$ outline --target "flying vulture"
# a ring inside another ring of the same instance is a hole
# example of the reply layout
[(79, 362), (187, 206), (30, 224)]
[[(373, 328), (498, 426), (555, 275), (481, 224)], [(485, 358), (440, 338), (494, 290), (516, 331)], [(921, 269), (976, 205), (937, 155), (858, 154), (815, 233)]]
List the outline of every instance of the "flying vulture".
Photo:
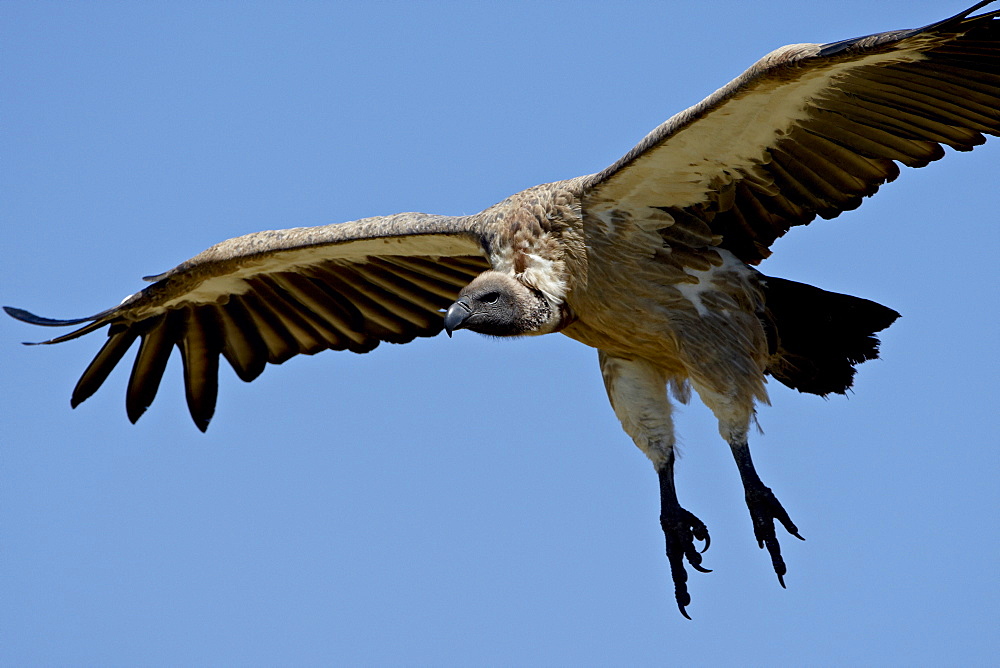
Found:
[(857, 364), (878, 357), (878, 333), (895, 321), (897, 312), (871, 301), (761, 274), (756, 267), (788, 229), (855, 208), (900, 173), (898, 164), (919, 168), (944, 156), (943, 146), (966, 152), (1000, 131), (1000, 10), (973, 16), (988, 1), (925, 28), (887, 32), (828, 44), (795, 44), (775, 50), (707, 98), (657, 127), (621, 159), (599, 173), (528, 188), (474, 215), (455, 217), (407, 213), (331, 225), (259, 232), (224, 241), (150, 280), (151, 285), (88, 319), (54, 320), (8, 306), (7, 314), (34, 325), (81, 327), (44, 343), (60, 343), (106, 328), (107, 339), (72, 391), (72, 407), (91, 397), (134, 344), (138, 343), (126, 394), (126, 414), (134, 423), (152, 403), (173, 348), (180, 349), (187, 404), (197, 428), (206, 430), (215, 410), (220, 355), (243, 381), (253, 381), (268, 365), (328, 349), (366, 353), (383, 342), (400, 343), (463, 329), (497, 337), (560, 333), (598, 350), (600, 370), (611, 404), (625, 431), (652, 462), (659, 478), (662, 526), (677, 604), (684, 617), (690, 601), (685, 563), (700, 572), (710, 535), (704, 523), (679, 503), (674, 484), (675, 441), (670, 399), (687, 402), (692, 388), (712, 411), (737, 463), (757, 542), (766, 548), (780, 583), (786, 571), (774, 525), (801, 539), (796, 524), (755, 471), (747, 441), (757, 402), (767, 402), (766, 377), (803, 392), (824, 396), (850, 389)]

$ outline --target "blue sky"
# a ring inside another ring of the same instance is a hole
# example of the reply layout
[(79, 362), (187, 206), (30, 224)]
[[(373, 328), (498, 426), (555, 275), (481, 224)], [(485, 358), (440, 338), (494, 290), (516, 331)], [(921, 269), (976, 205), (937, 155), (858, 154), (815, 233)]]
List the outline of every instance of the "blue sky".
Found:
[[(707, 575), (692, 573), (691, 623), (677, 615), (663, 550), (655, 473), (619, 427), (604, 395), (594, 352), (560, 335), (499, 343), (467, 332), (359, 355), (329, 352), (271, 367), (250, 386), (223, 369), (218, 410), (207, 435), (198, 432), (187, 416), (176, 358), (150, 411), (133, 427), (124, 414), (125, 367), (77, 411), (68, 407), (70, 389), (101, 343), (100, 335), (49, 348), (19, 346), (52, 333), (0, 318), (0, 662), (7, 664), (631, 664), (984, 664), (997, 656), (998, 578), (996, 391), (1000, 231), (995, 205), (1000, 141), (905, 174), (859, 210), (788, 234), (762, 268), (765, 272), (876, 300), (904, 314), (883, 338), (883, 360), (862, 366), (853, 395), (822, 400), (770, 383), (773, 405), (758, 412), (765, 433), (751, 442), (759, 469), (808, 540), (784, 539), (788, 589), (782, 591), (753, 537), (735, 467), (708, 411), (696, 404), (681, 409), (680, 499), (713, 533)], [(429, 4), (7, 2), (0, 5), (3, 227), (0, 301), (54, 317), (87, 316), (141, 287), (138, 277), (163, 271), (219, 240), (256, 230), (328, 223), (393, 212), (472, 213), (528, 186), (601, 170), (671, 114), (701, 99), (776, 46), (922, 25), (963, 9), (963, 2), (843, 2)]]

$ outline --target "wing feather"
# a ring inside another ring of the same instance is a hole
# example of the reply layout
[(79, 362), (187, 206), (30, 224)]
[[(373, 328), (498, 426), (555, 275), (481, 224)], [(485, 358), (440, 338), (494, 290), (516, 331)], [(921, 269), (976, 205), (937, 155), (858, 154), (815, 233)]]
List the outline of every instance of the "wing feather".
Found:
[(151, 404), (156, 395), (171, 352), (177, 340), (179, 331), (182, 327), (183, 311), (171, 311), (154, 317), (150, 322), (144, 323), (139, 350), (133, 365), (126, 392), (126, 410), (129, 420), (135, 423)]
[(441, 261), (436, 262), (425, 258), (410, 257), (391, 258), (394, 263), (440, 281), (451, 288), (464, 286), (479, 273), (457, 265), (451, 265)]
[(253, 318), (239, 296), (234, 294), (225, 307), (209, 305), (201, 308), (213, 311), (221, 331), (222, 345), (222, 353), (240, 379), (246, 382), (252, 381), (262, 373), (267, 363), (269, 355), (267, 345)]
[[(402, 304), (409, 310), (416, 314), (420, 321), (427, 326), (433, 325), (433, 320), (428, 324), (428, 314), (444, 309), (453, 301), (435, 294), (399, 276), (393, 271), (374, 271), (361, 266), (355, 268), (355, 272), (369, 285), (380, 290), (386, 295), (395, 295), (394, 299)], [(411, 305), (416, 308), (411, 309), (406, 305)]]
[(310, 299), (309, 305), (315, 305), (314, 313), (342, 332), (349, 341), (348, 348), (355, 352), (368, 352), (379, 343), (367, 329), (366, 320), (359, 307), (335, 289), (340, 282), (334, 274), (311, 269), (306, 277), (311, 287), (303, 287), (303, 295)]
[(182, 311), (185, 316), (184, 331), (177, 342), (181, 353), (186, 400), (190, 414), (197, 427), (204, 433), (214, 413), (218, 392), (219, 357), (221, 350), (218, 325), (211, 308), (189, 308)]
[(328, 349), (367, 353), (383, 341), (399, 343), (439, 333), (443, 327), (442, 310), (455, 300), (460, 289), (489, 267), (480, 219), (403, 214), (329, 226), (257, 233), (225, 241), (154, 279), (155, 283), (113, 308), (87, 319), (54, 320), (9, 307), (8, 313), (23, 321), (46, 326), (84, 325), (68, 334), (43, 343), (67, 341), (107, 326), (110, 336), (78, 381), (70, 402), (74, 407), (95, 393), (137, 338), (140, 342), (126, 390), (126, 413), (134, 423), (153, 402), (173, 347), (180, 349), (187, 405), (197, 427), (205, 431), (214, 413), (218, 394), (219, 357), (224, 357), (241, 380), (251, 381), (262, 373), (267, 363), (279, 364), (298, 354), (310, 355)]
[(117, 323), (109, 328), (108, 339), (97, 355), (88, 366), (77, 383), (71, 396), (71, 406), (74, 408), (95, 393), (105, 381), (112, 370), (120, 361), (139, 335), (138, 328), (129, 328)]
[[(984, 99), (995, 99), (995, 88), (1000, 85), (1000, 76), (980, 71), (974, 66), (961, 66), (954, 62), (941, 61), (937, 62), (931, 61), (923, 66), (920, 70), (920, 74), (924, 75), (935, 74), (943, 81), (950, 82), (961, 81), (961, 88), (982, 94)], [(905, 70), (901, 67), (897, 69), (909, 75), (909, 69)]]
[(276, 357), (282, 362), (297, 354), (312, 355), (325, 348), (323, 338), (300, 312), (301, 308), (286, 292), (276, 287), (270, 275), (261, 275), (249, 280), (251, 292), (246, 295), (254, 310), (267, 320), (274, 333), (281, 341)]
[[(730, 84), (662, 124), (617, 162), (585, 183), (584, 211), (599, 220), (614, 219), (617, 211), (630, 220), (651, 220), (650, 209), (662, 209), (675, 217), (682, 210), (705, 221), (722, 240), (717, 243), (751, 264), (767, 257), (770, 245), (790, 228), (810, 222), (817, 215), (828, 219), (852, 209), (900, 173), (895, 162), (918, 168), (944, 156), (943, 145), (965, 152), (985, 142), (985, 135), (1000, 135), (1000, 11), (970, 15), (991, 2), (982, 2), (961, 14), (920, 29), (889, 32), (825, 45), (805, 44), (788, 46), (767, 55)], [(660, 231), (666, 244), (678, 242), (666, 228)]]
[(354, 334), (359, 342), (364, 340), (364, 335), (358, 333), (351, 328), (343, 315), (343, 310), (338, 306), (307, 277), (291, 272), (276, 273), (270, 277), (295, 303), (300, 313), (318, 335), (322, 337), (328, 348), (335, 350), (346, 350), (350, 345), (350, 333)]
[(450, 278), (447, 280), (440, 278), (436, 275), (437, 267), (429, 265), (423, 267), (411, 259), (393, 258), (375, 258), (372, 262), (373, 266), (386, 273), (390, 273), (410, 285), (417, 287), (438, 299), (452, 301), (451, 296), (455, 293), (456, 281)]
[(866, 195), (874, 193), (877, 189), (876, 182), (894, 180), (899, 174), (898, 166), (892, 160), (869, 157), (859, 150), (846, 147), (823, 135), (820, 131), (811, 129), (798, 136), (798, 143), (816, 154), (829, 156), (833, 162), (859, 180)]
[[(932, 87), (926, 84), (921, 76), (917, 75), (902, 76), (888, 69), (870, 71), (861, 70), (853, 75), (860, 87), (865, 86), (888, 99), (894, 99), (899, 106), (905, 108), (912, 102), (920, 102), (922, 108), (933, 114), (939, 111), (951, 114), (953, 119), (961, 123), (980, 123), (979, 131), (989, 132), (991, 128), (991, 114), (995, 114), (995, 110), (970, 95), (970, 91), (953, 86), (945, 86)], [(955, 102), (956, 97), (962, 99), (961, 105)]]
[(360, 281), (352, 271), (327, 272), (326, 283), (351, 302), (361, 315), (369, 330), (382, 341), (394, 341), (403, 335), (406, 329), (405, 324), (394, 314), (388, 309), (379, 304), (377, 298), (373, 298), (358, 289), (357, 285)]
[(358, 281), (358, 290), (382, 305), (398, 319), (404, 322), (405, 329), (417, 335), (436, 333), (435, 327), (438, 323), (438, 317), (437, 310), (431, 310), (423, 307), (418, 303), (413, 302), (405, 293), (388, 289), (375, 282), (369, 280), (363, 271), (357, 271)]
[(863, 104), (842, 104), (838, 101), (829, 100), (823, 102), (823, 107), (816, 110), (816, 117), (821, 121), (807, 129), (865, 157), (900, 162), (909, 167), (923, 167), (942, 156), (943, 150), (931, 141), (919, 141), (912, 139), (919, 131), (900, 121), (890, 122), (886, 118), (866, 115)]

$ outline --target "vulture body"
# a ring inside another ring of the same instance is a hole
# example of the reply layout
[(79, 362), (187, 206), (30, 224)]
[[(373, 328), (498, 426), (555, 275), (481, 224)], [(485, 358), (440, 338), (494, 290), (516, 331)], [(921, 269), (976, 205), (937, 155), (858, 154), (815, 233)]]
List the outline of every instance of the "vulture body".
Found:
[(662, 527), (678, 605), (683, 615), (690, 600), (685, 563), (704, 572), (698, 542), (708, 545), (707, 527), (679, 503), (674, 486), (674, 437), (670, 395), (685, 403), (692, 387), (714, 413), (741, 475), (756, 538), (768, 550), (779, 581), (786, 574), (774, 523), (800, 538), (787, 512), (754, 471), (747, 440), (757, 402), (767, 402), (766, 376), (800, 391), (823, 395), (848, 391), (858, 363), (878, 357), (878, 333), (899, 317), (894, 310), (869, 301), (762, 274), (754, 267), (768, 256), (771, 244), (791, 228), (852, 209), (900, 174), (898, 164), (919, 168), (944, 156), (943, 145), (965, 152), (1000, 132), (1000, 11), (972, 15), (990, 1), (922, 29), (893, 31), (825, 45), (797, 44), (773, 51), (725, 87), (656, 128), (624, 157), (600, 173), (530, 188), (474, 215), (455, 217), (408, 213), (325, 226), (255, 233), (222, 242), (163, 274), (147, 278), (153, 284), (94, 317), (56, 321), (7, 306), (9, 315), (34, 325), (82, 327), (43, 343), (57, 343), (107, 328), (107, 339), (72, 391), (74, 407), (94, 393), (133, 345), (138, 345), (126, 393), (126, 414), (134, 423), (152, 403), (173, 347), (180, 349), (187, 403), (198, 429), (205, 430), (214, 413), (220, 357), (225, 358), (242, 380), (252, 381), (270, 364), (328, 349), (366, 353), (382, 342), (401, 343), (463, 328), (498, 337), (560, 332), (598, 350), (600, 368), (610, 401), (624, 429), (651, 461), (660, 479)]

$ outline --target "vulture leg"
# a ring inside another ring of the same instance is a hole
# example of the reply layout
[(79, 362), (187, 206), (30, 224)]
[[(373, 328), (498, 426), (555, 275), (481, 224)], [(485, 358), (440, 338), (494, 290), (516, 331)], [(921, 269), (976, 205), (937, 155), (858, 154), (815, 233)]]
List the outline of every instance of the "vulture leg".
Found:
[(711, 409), (719, 421), (719, 431), (731, 447), (744, 487), (746, 501), (759, 547), (767, 549), (780, 584), (785, 587), (784, 576), (787, 571), (781, 552), (774, 525), (776, 519), (790, 534), (802, 540), (797, 528), (771, 490), (763, 484), (753, 465), (748, 443), (748, 433), (753, 414), (753, 401), (748, 392), (738, 389), (725, 393), (717, 392), (695, 382), (695, 387), (702, 399)]
[[(666, 549), (675, 591), (675, 597), (681, 614), (690, 619), (685, 609), (691, 600), (686, 583), (688, 578), (684, 563), (685, 559), (695, 569), (702, 572), (710, 572), (701, 566), (702, 558), (701, 553), (709, 547), (708, 529), (697, 517), (680, 506), (674, 482), (674, 433), (671, 414), (672, 408), (666, 394), (667, 377), (659, 368), (641, 359), (624, 360), (599, 350), (599, 360), (610, 402), (625, 431), (652, 462), (658, 473), (661, 505), (660, 523), (665, 535)], [(704, 547), (700, 552), (695, 546), (695, 540), (704, 541)]]
[(742, 479), (747, 504), (751, 517), (755, 536), (761, 549), (766, 547), (771, 558), (774, 570), (782, 587), (786, 587), (783, 578), (786, 572), (786, 567), (781, 555), (779, 543), (774, 528), (774, 520), (780, 522), (789, 533), (799, 539), (804, 540), (797, 528), (771, 490), (763, 484), (757, 473), (753, 464), (747, 440), (743, 438), (730, 440), (730, 445)]
[[(701, 566), (702, 558), (701, 553), (708, 549), (711, 541), (706, 525), (694, 515), (680, 506), (676, 493), (673, 476), (674, 466), (674, 456), (672, 450), (665, 463), (657, 469), (659, 479), (661, 507), (660, 523), (666, 540), (666, 552), (675, 589), (675, 597), (681, 614), (690, 620), (685, 608), (692, 601), (686, 585), (688, 577), (684, 564), (685, 558), (695, 570), (706, 573), (711, 571)], [(694, 539), (704, 542), (704, 548), (699, 551), (695, 546)]]

